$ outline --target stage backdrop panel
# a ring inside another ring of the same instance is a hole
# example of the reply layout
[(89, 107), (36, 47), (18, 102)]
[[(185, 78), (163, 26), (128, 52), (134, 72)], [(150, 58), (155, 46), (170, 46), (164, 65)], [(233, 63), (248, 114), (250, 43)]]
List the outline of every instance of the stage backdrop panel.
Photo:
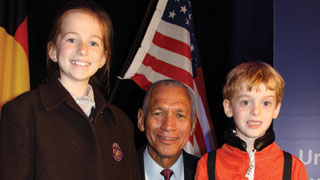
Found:
[(277, 136), (276, 141), (282, 149), (286, 150), (292, 153), (305, 163), (308, 172), (309, 180), (320, 180), (320, 86), (320, 1), (316, 0), (274, 0), (274, 66), (284, 77), (286, 84), (284, 92), (284, 99), (282, 103), (282, 107), (279, 117), (274, 122), (274, 128)]

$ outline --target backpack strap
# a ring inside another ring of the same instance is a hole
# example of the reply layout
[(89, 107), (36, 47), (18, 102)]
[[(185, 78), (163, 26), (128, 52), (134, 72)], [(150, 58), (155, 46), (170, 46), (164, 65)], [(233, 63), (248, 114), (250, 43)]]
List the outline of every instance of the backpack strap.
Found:
[(216, 155), (216, 150), (214, 150), (208, 153), (207, 162), (207, 168), (208, 176), (208, 180), (215, 180), (215, 171)]
[(289, 153), (285, 151), (283, 151), (284, 157), (284, 161), (283, 176), (283, 180), (291, 180), (292, 166), (292, 155)]

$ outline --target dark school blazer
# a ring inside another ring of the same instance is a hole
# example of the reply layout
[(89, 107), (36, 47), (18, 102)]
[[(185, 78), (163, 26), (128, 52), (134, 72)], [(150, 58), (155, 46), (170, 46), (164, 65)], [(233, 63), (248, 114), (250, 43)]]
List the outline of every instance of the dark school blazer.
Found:
[[(182, 151), (183, 155), (184, 169), (184, 174), (185, 180), (194, 180), (196, 171), (197, 163), (199, 159), (199, 158), (188, 153), (183, 150)], [(139, 163), (141, 180), (145, 180), (144, 162), (143, 158), (143, 154), (146, 147), (146, 146), (137, 151), (138, 159)]]
[(113, 105), (107, 102), (97, 88), (93, 87), (94, 95), (96, 106), (93, 117), (93, 124), (67, 91), (57, 79), (52, 79), (47, 84), (41, 85), (36, 89), (23, 94), (12, 101), (3, 106), (0, 124), (0, 180), (6, 180), (21, 179), (30, 180), (34, 179), (41, 180), (69, 180), (73, 179), (82, 180), (136, 180), (140, 178), (135, 146), (134, 141), (134, 131), (132, 122), (129, 119), (122, 111)]

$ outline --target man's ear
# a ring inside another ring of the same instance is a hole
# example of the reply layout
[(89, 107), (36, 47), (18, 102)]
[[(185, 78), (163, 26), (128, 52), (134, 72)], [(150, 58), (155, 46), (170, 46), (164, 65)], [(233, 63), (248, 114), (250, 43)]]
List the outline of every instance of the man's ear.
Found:
[(48, 55), (50, 59), (54, 62), (57, 62), (57, 54), (55, 46), (51, 43), (48, 43), (47, 48)]
[(229, 100), (225, 99), (224, 99), (223, 103), (224, 111), (227, 117), (231, 118), (233, 115), (231, 102)]
[(280, 112), (281, 107), (281, 103), (278, 103), (278, 104), (275, 110), (274, 111), (273, 115), (273, 119), (276, 119), (278, 116)]
[(191, 123), (192, 127), (191, 125), (190, 137), (191, 136), (194, 134), (197, 121), (196, 115), (195, 114), (192, 120), (192, 125)]
[(139, 107), (137, 118), (137, 125), (138, 129), (142, 132), (145, 130), (145, 123), (144, 120), (145, 122), (144, 117), (145, 116), (143, 110), (140, 108)]

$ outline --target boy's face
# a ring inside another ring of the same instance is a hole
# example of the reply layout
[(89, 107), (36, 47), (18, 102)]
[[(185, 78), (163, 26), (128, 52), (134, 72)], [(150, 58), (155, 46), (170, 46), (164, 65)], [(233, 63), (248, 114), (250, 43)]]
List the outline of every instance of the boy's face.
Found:
[(272, 119), (276, 119), (280, 111), (281, 103), (277, 104), (276, 91), (267, 89), (264, 84), (260, 84), (258, 87), (254, 88), (249, 92), (247, 89), (247, 84), (243, 83), (240, 91), (234, 94), (231, 101), (225, 99), (223, 103), (226, 116), (233, 117), (235, 124), (238, 136), (247, 143), (251, 141), (252, 143), (256, 139), (264, 135), (271, 123)]

